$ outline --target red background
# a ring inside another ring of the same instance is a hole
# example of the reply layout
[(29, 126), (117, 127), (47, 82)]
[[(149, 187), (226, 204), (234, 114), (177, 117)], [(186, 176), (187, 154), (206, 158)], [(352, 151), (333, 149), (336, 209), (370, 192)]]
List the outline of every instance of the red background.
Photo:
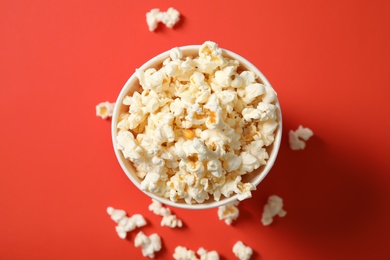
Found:
[[(231, 250), (234, 243), (240, 239), (255, 250), (254, 259), (389, 259), (390, 210), (389, 116), (390, 4), (385, 0), (348, 1), (340, 0), (207, 1), (203, 0), (132, 1), (126, 0), (6, 1), (0, 2), (0, 116), (1, 120), (0, 209), (0, 259), (142, 259), (141, 249), (133, 247), (134, 231), (127, 240), (121, 240), (114, 231), (115, 224), (106, 213), (107, 206), (123, 209), (129, 214), (142, 213), (149, 223), (143, 230), (147, 235), (157, 232), (163, 239), (163, 250), (157, 254), (156, 259), (171, 259), (175, 247), (181, 245), (193, 250), (202, 247), (219, 252), (222, 259), (235, 259)], [(216, 209), (201, 211), (171, 209), (186, 224), (182, 230), (159, 226), (160, 218), (147, 210), (150, 200), (132, 185), (116, 161), (110, 138), (110, 123), (95, 116), (95, 106), (102, 101), (114, 102), (122, 87), (133, 71), (154, 55), (177, 46), (202, 43), (208, 39), (247, 58), (264, 73), (278, 93), (283, 113), (283, 141), (275, 166), (250, 199), (240, 203), (240, 218), (230, 227), (218, 219)], [(164, 11), (173, 6), (182, 13), (182, 20), (173, 30), (160, 25), (156, 32), (148, 32), (145, 13), (156, 7)], [(263, 205), (272, 193), (284, 198), (287, 215), (266, 228), (260, 222)], [(315, 133), (304, 151), (291, 151), (288, 145), (288, 131), (301, 125), (311, 128)]]

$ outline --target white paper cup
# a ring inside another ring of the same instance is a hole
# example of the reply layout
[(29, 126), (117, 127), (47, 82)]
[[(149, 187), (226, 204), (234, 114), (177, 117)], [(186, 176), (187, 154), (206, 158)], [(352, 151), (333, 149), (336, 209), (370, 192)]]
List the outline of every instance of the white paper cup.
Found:
[[(135, 186), (150, 197), (166, 205), (180, 208), (191, 209), (206, 209), (218, 207), (237, 200), (237, 194), (230, 197), (225, 197), (222, 195), (220, 201), (214, 201), (213, 197), (203, 203), (188, 204), (183, 200), (174, 202), (167, 198), (145, 191), (141, 190), (141, 179), (137, 176), (135, 168), (132, 162), (124, 157), (121, 151), (117, 147), (116, 138), (118, 131), (117, 126), (120, 114), (128, 111), (128, 106), (122, 104), (123, 99), (137, 90), (141, 90), (138, 80), (134, 72), (123, 87), (116, 101), (112, 119), (112, 140), (116, 156), (124, 172)], [(275, 140), (267, 149), (269, 156), (267, 163), (252, 172), (242, 176), (244, 182), (251, 182), (255, 187), (259, 184), (269, 172), (273, 166), (279, 150), (282, 134), (282, 118), (279, 101), (276, 100), (277, 111), (278, 115), (278, 127), (275, 133)], [(271, 86), (271, 85), (264, 75), (251, 63), (241, 56), (231, 51), (221, 48), (223, 51), (223, 56), (229, 58), (238, 60), (243, 70), (248, 70), (253, 72), (257, 75), (260, 82), (266, 85)], [(153, 67), (157, 69), (161, 67), (164, 60), (169, 57), (170, 50), (153, 57), (138, 69), (145, 70)], [(184, 57), (188, 56), (197, 57), (201, 45), (188, 45), (179, 47)]]

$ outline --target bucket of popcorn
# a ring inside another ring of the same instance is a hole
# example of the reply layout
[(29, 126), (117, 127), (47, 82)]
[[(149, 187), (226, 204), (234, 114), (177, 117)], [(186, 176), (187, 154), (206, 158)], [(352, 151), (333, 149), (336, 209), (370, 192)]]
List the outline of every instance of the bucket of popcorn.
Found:
[(272, 168), (277, 157), (282, 135), (282, 120), (280, 107), (275, 90), (263, 74), (250, 62), (236, 53), (221, 48), (214, 42), (208, 41), (203, 44), (177, 47), (156, 56), (138, 68), (125, 84), (116, 101), (112, 118), (112, 140), (116, 156), (123, 170), (135, 186), (152, 198), (170, 206), (191, 209), (204, 209), (217, 207), (239, 200), (250, 198), (252, 193)]

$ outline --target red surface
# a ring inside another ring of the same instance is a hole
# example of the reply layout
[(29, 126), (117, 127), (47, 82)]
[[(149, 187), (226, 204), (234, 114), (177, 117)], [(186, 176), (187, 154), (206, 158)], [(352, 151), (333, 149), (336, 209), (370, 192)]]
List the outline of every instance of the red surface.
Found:
[[(126, 240), (118, 239), (114, 229), (115, 224), (106, 213), (107, 206), (125, 209), (129, 214), (142, 213), (149, 223), (143, 230), (148, 235), (156, 231), (162, 238), (164, 248), (155, 259), (171, 259), (175, 246), (180, 245), (196, 250), (200, 247), (218, 251), (223, 259), (235, 259), (230, 249), (238, 239), (255, 249), (254, 259), (389, 259), (390, 215), (390, 167), (388, 155), (390, 125), (388, 119), (390, 90), (389, 86), (390, 42), (388, 29), (390, 22), (390, 1), (349, 1), (345, 0), (307, 1), (182, 1), (83, 1), (69, 0), (65, 1), (0, 1), (0, 116), (2, 123), (0, 178), (0, 259), (142, 259), (141, 250), (133, 246), (134, 233)], [(136, 68), (156, 54), (176, 46), (201, 43), (212, 39), (222, 47), (240, 54), (259, 67), (277, 90), (282, 107), (284, 140), (274, 168), (254, 193), (254, 197), (240, 204), (240, 217), (231, 227), (218, 220), (216, 210), (196, 211), (172, 209), (186, 224), (181, 230), (159, 226), (159, 217), (147, 210), (150, 200), (131, 184), (116, 161), (110, 138), (110, 123), (95, 116), (95, 105), (105, 100), (114, 101), (123, 85)], [(174, 30), (160, 26), (157, 32), (148, 32), (144, 13), (155, 7), (165, 10), (172, 6), (182, 13), (183, 19)], [(284, 199), (287, 216), (276, 220), (271, 226), (265, 227), (260, 222), (263, 205), (270, 194), (277, 194)], [(288, 146), (288, 130), (297, 128), (299, 124), (310, 127), (315, 133), (304, 151), (291, 151)]]

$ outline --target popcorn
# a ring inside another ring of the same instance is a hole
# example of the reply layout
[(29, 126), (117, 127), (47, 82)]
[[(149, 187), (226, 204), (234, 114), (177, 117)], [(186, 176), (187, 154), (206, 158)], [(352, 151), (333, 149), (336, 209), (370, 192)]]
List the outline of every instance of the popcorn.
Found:
[(172, 228), (178, 227), (182, 227), (182, 220), (178, 219), (176, 215), (172, 214), (169, 208), (165, 208), (159, 201), (152, 199), (152, 204), (149, 205), (149, 210), (153, 212), (154, 214), (159, 215), (163, 217), (161, 221), (161, 226), (168, 226)]
[(200, 257), (201, 258), (197, 258), (195, 252), (192, 250), (187, 249), (186, 247), (178, 246), (177, 246), (173, 255), (174, 260), (219, 260), (219, 254), (215, 251), (208, 251), (203, 248), (202, 247), (198, 249), (197, 253)]
[(234, 202), (218, 207), (218, 216), (220, 220), (224, 220), (227, 225), (231, 225), (233, 221), (237, 219), (239, 215), (239, 210), (237, 207), (239, 203), (239, 201), (234, 201)]
[(235, 73), (236, 69), (234, 66), (228, 66), (223, 69), (215, 72), (215, 77), (214, 75), (215, 82), (221, 86), (221, 87), (226, 88), (230, 86), (232, 82), (232, 78)]
[(252, 183), (247, 183), (243, 184), (241, 181), (242, 177), (238, 175), (236, 176), (227, 176), (230, 177), (223, 180), (225, 181), (224, 185), (220, 188), (220, 192), (226, 197), (230, 197), (232, 193), (236, 193), (238, 195), (237, 197), (240, 201), (251, 197), (251, 190), (254, 190), (255, 188)]
[(307, 141), (312, 135), (313, 137), (313, 132), (311, 129), (302, 127), (302, 125), (300, 125), (297, 130), (293, 131), (294, 130), (290, 130), (289, 135), (289, 140), (290, 148), (293, 150), (302, 150), (304, 149), (306, 145), (305, 141)]
[(146, 19), (148, 27), (150, 31), (154, 31), (156, 29), (160, 19), (159, 17), (160, 11), (158, 8), (155, 8), (146, 13)]
[(117, 223), (127, 215), (127, 213), (123, 210), (117, 209), (111, 208), (113, 207), (108, 207), (107, 210), (107, 212), (110, 216), (113, 221)]
[(171, 214), (170, 213), (170, 209), (168, 208), (163, 207), (162, 203), (154, 199), (152, 199), (152, 203), (149, 205), (148, 209), (154, 213), (154, 214), (162, 216)]
[(106, 102), (102, 102), (97, 105), (96, 108), (96, 116), (98, 116), (102, 118), (102, 119), (106, 119), (110, 117), (112, 117), (115, 104), (116, 103), (111, 103), (107, 101)]
[[(174, 202), (183, 201), (189, 204), (202, 203), (210, 199), (217, 201), (224, 197), (235, 195), (241, 200), (251, 197), (251, 191), (256, 188), (249, 182), (245, 182), (243, 176), (266, 164), (268, 159), (268, 152), (278, 130), (278, 109), (276, 105), (276, 93), (272, 88), (259, 81), (255, 73), (243, 70), (239, 62), (224, 56), (224, 52), (214, 42), (206, 41), (200, 48), (196, 57), (189, 56), (185, 57), (179, 48), (173, 48), (160, 67), (149, 68), (142, 70), (137, 68), (136, 72), (141, 90), (123, 99), (122, 103), (130, 108), (120, 116), (118, 125), (117, 148), (122, 151), (124, 157), (132, 162), (137, 171), (137, 175), (141, 180), (141, 189), (169, 199)], [(168, 217), (162, 222), (170, 226), (177, 221), (173, 217)]]
[(265, 93), (265, 88), (263, 84), (257, 83), (251, 83), (245, 87), (245, 91), (243, 96), (242, 99), (246, 104), (249, 104), (259, 96)]
[(161, 226), (167, 226), (172, 228), (179, 227), (179, 228), (182, 227), (182, 222), (179, 218), (178, 220), (176, 215), (164, 215), (161, 221)]
[(194, 251), (190, 250), (189, 251), (186, 247), (178, 246), (177, 246), (173, 255), (173, 258), (176, 260), (199, 260), (196, 256)]
[(280, 217), (284, 217), (287, 213), (287, 212), (283, 210), (283, 200), (279, 197), (275, 195), (273, 195), (268, 198), (268, 201), (264, 208), (261, 221), (264, 226), (270, 225), (273, 221), (273, 217), (277, 215)]
[(242, 241), (239, 241), (235, 243), (232, 250), (236, 257), (241, 260), (249, 260), (251, 257), (253, 253), (253, 251), (250, 247), (245, 245)]
[(168, 8), (167, 12), (162, 14), (161, 22), (165, 24), (168, 28), (171, 28), (179, 21), (180, 17), (180, 13), (175, 9), (171, 7), (172, 8)]
[(163, 71), (159, 70), (158, 72), (155, 68), (150, 68), (145, 71), (139, 70), (141, 69), (136, 69), (136, 74), (141, 86), (146, 90), (154, 90), (156, 91), (161, 90), (157, 87), (161, 87), (164, 77)]
[(167, 26), (168, 28), (172, 28), (180, 19), (180, 13), (175, 9), (171, 7), (166, 12), (162, 12), (157, 8), (155, 8), (146, 13), (146, 19), (148, 27), (150, 31), (154, 31), (157, 27), (158, 23), (161, 22)]
[(176, 47), (172, 49), (171, 48), (170, 54), (170, 58), (173, 60), (181, 59), (182, 57), (182, 53), (180, 49)]
[(141, 247), (142, 249), (142, 253), (144, 257), (154, 258), (155, 256), (155, 252), (156, 252), (160, 251), (162, 247), (161, 243), (161, 239), (159, 235), (157, 234), (153, 234), (149, 236), (147, 236), (141, 231), (139, 232), (138, 232), (134, 240), (134, 243), (135, 247)]
[(129, 217), (125, 216), (127, 215), (125, 211), (123, 210), (114, 209), (113, 207), (107, 207), (107, 212), (110, 216), (112, 220), (118, 224), (115, 228), (118, 235), (121, 239), (125, 239), (127, 235), (127, 233), (132, 231), (136, 228), (138, 228), (146, 225), (146, 221), (142, 215), (138, 214), (134, 214), (133, 216)]
[(197, 253), (200, 257), (200, 260), (219, 260), (219, 254), (215, 251), (208, 251), (201, 247), (201, 248), (198, 249)]
[(266, 159), (268, 159), (268, 153), (267, 153), (265, 148), (263, 148), (265, 143), (261, 140), (255, 140), (248, 144), (243, 147), (244, 152), (240, 153), (243, 157), (243, 161), (242, 165), (246, 167), (246, 171), (251, 171), (258, 168), (260, 165), (264, 165), (266, 163)]
[(232, 152), (228, 152), (230, 153), (226, 153), (223, 157), (223, 167), (226, 171), (227, 172), (232, 172), (238, 169), (242, 163), (242, 157), (239, 156)]

